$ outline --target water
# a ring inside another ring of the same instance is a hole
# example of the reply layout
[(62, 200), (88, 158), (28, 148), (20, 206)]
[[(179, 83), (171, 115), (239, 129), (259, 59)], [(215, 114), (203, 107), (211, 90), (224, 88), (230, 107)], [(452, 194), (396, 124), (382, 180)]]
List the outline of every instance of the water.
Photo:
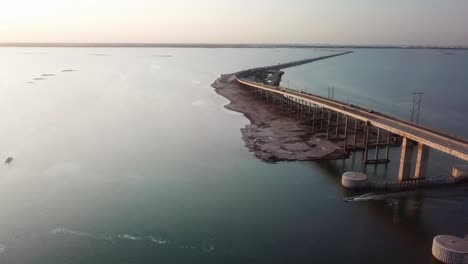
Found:
[[(344, 203), (342, 198), (353, 194), (341, 189), (339, 176), (345, 169), (359, 165), (350, 161), (265, 164), (259, 161), (244, 147), (239, 129), (249, 123), (242, 115), (223, 109), (228, 101), (214, 92), (210, 85), (220, 74), (253, 67), (329, 54), (329, 51), (294, 49), (158, 49), (0, 48), (0, 109), (1, 117), (0, 158), (14, 157), (10, 165), (0, 165), (0, 263), (283, 263), (296, 261), (321, 262), (393, 263), (398, 262), (426, 263), (431, 261), (430, 248), (432, 236), (440, 233), (462, 235), (468, 233), (467, 186), (418, 192), (394, 198), (355, 203)], [(332, 70), (339, 70), (340, 60), (348, 65), (363, 60), (370, 64), (383, 63), (378, 52), (364, 50), (351, 56), (334, 59), (328, 71), (322, 71), (316, 79), (307, 66), (292, 69), (286, 76), (296, 83), (314, 82), (319, 88), (329, 82), (353, 84), (376, 78), (364, 73), (351, 82), (352, 74), (341, 81)], [(402, 57), (423, 51), (396, 51)], [(459, 61), (466, 52), (446, 59)], [(466, 65), (454, 67), (455, 72), (468, 69)], [(458, 77), (465, 88), (468, 81), (465, 76)], [(367, 95), (378, 101), (379, 91)], [(443, 111), (458, 114), (450, 106)], [(458, 133), (466, 137), (466, 126)], [(452, 92), (460, 87), (445, 86)], [(364, 90), (373, 85), (358, 85)], [(387, 94), (384, 86), (379, 93)], [(455, 124), (447, 121), (440, 126)], [(77, 70), (72, 72), (61, 72), (66, 69)]]

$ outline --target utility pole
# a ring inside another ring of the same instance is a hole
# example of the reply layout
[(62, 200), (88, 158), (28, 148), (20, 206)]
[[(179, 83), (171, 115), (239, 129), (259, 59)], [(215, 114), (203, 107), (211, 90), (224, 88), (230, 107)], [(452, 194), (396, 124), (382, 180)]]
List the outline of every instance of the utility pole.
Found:
[(334, 99), (334, 95), (335, 89), (334, 87), (328, 87), (328, 98), (330, 99)]
[(412, 111), (411, 118), (411, 122), (416, 122), (416, 124), (419, 124), (420, 112), (422, 100), (422, 95), (425, 93), (421, 92), (416, 92), (412, 93), (413, 97)]

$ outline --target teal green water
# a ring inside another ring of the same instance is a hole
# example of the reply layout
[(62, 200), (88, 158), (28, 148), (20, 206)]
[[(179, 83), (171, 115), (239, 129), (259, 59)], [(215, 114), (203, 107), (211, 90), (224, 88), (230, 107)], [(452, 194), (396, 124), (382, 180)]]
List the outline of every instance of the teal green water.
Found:
[[(441, 233), (463, 235), (468, 233), (467, 185), (454, 188), (412, 192), (361, 203), (344, 203), (342, 198), (352, 194), (340, 188), (340, 174), (348, 168), (360, 168), (359, 162), (346, 161), (266, 164), (254, 158), (244, 146), (240, 131), (249, 121), (241, 115), (224, 109), (227, 100), (214, 92), (210, 85), (220, 74), (253, 67), (324, 55), (331, 52), (299, 49), (159, 49), (1, 48), (0, 53), (0, 121), (0, 158), (14, 157), (12, 164), (0, 164), (0, 263), (289, 263), (298, 261), (340, 263), (431, 263), (430, 249), (432, 236)], [(381, 64), (393, 55), (363, 50), (347, 57), (333, 59), (329, 68), (309, 65), (293, 69), (285, 75), (295, 84), (309, 83), (318, 89), (331, 83), (345, 83), (335, 92), (341, 96), (348, 86), (369, 88), (376, 77), (364, 71), (353, 81), (351, 76), (336, 78), (342, 62), (349, 66), (362, 60), (370, 64)], [(379, 101), (379, 94), (388, 95), (389, 83), (366, 95)], [(463, 89), (461, 97), (466, 98), (467, 77), (455, 75), (464, 83), (462, 87), (446, 86), (449, 91)], [(33, 84), (27, 83), (42, 74), (55, 74)], [(421, 51), (391, 51), (404, 58), (411, 54)], [(461, 109), (448, 108), (444, 111), (457, 115)], [(466, 64), (456, 65), (454, 74), (461, 68), (466, 72)], [(361, 92), (356, 90), (351, 100), (359, 100)], [(463, 137), (468, 133), (466, 127), (459, 130)], [(385, 68), (375, 71), (385, 77)], [(448, 56), (456, 61), (462, 55)], [(61, 72), (65, 69), (77, 70), (72, 72)], [(395, 86), (406, 83), (393, 81)], [(434, 73), (428, 70), (427, 79)], [(461, 111), (467, 110), (463, 103)]]

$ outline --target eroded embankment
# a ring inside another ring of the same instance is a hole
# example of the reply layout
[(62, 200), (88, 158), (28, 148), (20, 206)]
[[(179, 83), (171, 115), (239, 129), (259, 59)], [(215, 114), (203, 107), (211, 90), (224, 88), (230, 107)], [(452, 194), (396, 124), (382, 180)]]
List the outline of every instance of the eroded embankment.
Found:
[(236, 81), (237, 77), (236, 74), (224, 74), (212, 84), (216, 92), (230, 100), (230, 103), (225, 106), (226, 109), (242, 113), (249, 119), (251, 124), (241, 129), (243, 139), (246, 145), (255, 156), (266, 162), (287, 161), (300, 161), (315, 160), (338, 159), (348, 156), (340, 147), (333, 143), (325, 139), (325, 134), (314, 134), (310, 127), (300, 124), (299, 121), (282, 112), (278, 106), (266, 102), (258, 98), (246, 90), (242, 89), (238, 86)]

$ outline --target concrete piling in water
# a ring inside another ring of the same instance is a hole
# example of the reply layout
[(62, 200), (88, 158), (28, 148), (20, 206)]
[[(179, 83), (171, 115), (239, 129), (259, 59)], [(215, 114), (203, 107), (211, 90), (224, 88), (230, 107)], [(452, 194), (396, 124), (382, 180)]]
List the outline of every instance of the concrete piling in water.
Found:
[(366, 174), (358, 172), (347, 172), (342, 175), (342, 186), (346, 188), (353, 189), (362, 189), (368, 187), (368, 178)]
[(432, 251), (433, 256), (438, 260), (444, 263), (449, 264), (464, 264), (468, 263), (468, 240), (458, 237), (445, 235), (441, 235), (434, 238), (433, 242)]

